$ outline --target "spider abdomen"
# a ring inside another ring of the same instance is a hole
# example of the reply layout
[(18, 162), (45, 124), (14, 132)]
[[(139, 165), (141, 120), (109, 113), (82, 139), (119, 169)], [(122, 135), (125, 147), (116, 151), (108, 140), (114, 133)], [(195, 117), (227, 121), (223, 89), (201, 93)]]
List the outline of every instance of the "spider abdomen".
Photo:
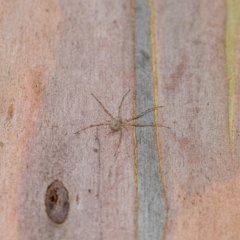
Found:
[(110, 129), (114, 132), (115, 132), (120, 130), (122, 125), (122, 121), (121, 117), (116, 117), (118, 118), (114, 119), (113, 120), (110, 124)]

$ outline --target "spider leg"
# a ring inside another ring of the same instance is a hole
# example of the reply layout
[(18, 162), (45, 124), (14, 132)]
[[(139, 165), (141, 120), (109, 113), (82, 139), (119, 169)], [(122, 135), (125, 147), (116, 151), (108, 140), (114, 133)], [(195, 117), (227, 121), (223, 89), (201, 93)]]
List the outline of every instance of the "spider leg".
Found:
[(115, 157), (121, 144), (122, 136), (122, 127), (120, 130), (120, 136), (118, 145), (114, 155)]
[(75, 134), (79, 134), (80, 132), (85, 130), (89, 128), (100, 126), (110, 125), (109, 124), (109, 122), (105, 122), (105, 123), (96, 124), (92, 125), (90, 125), (76, 132), (75, 133)]
[(115, 118), (113, 116), (104, 106), (97, 98), (92, 92), (91, 94), (95, 99), (101, 106), (105, 112), (107, 114), (113, 119)]
[(160, 124), (125, 124), (126, 127), (164, 127), (169, 129), (171, 128)]
[(127, 133), (128, 131), (128, 130), (127, 126), (123, 126), (125, 125), (121, 126), (125, 129), (126, 129)]
[(123, 102), (125, 98), (131, 90), (129, 89), (127, 93), (124, 95), (118, 108), (118, 116), (120, 116), (121, 107)]
[(164, 107), (162, 106), (156, 106), (158, 107), (154, 107), (147, 110), (138, 115), (137, 116), (130, 119), (127, 119), (126, 122), (129, 122), (137, 119), (140, 118), (148, 113), (149, 113), (159, 108)]

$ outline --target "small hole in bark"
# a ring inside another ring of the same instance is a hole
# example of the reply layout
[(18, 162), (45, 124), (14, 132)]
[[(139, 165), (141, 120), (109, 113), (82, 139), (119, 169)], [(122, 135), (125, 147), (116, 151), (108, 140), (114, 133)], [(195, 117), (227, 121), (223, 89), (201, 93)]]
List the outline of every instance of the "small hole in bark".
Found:
[(59, 197), (55, 194), (51, 195), (53, 196), (49, 196), (49, 200), (53, 203), (56, 203), (58, 198)]
[(69, 211), (69, 201), (68, 192), (67, 190), (61, 181), (57, 180), (56, 180), (50, 184), (47, 189), (45, 197), (45, 201), (46, 211), (49, 218), (54, 222), (58, 224), (59, 224), (63, 223), (66, 219)]

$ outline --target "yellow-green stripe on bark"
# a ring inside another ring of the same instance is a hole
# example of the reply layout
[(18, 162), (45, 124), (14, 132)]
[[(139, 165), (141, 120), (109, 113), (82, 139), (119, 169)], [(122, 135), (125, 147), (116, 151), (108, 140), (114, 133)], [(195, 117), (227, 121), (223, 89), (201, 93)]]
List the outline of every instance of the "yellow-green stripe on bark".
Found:
[(226, 58), (228, 82), (228, 107), (229, 129), (229, 138), (231, 151), (233, 151), (234, 139), (234, 117), (235, 107), (236, 87), (236, 82), (237, 76), (236, 78), (237, 64), (236, 58), (237, 46), (238, 25), (239, 13), (239, 4), (240, 0), (227, 0), (227, 9), (226, 32)]

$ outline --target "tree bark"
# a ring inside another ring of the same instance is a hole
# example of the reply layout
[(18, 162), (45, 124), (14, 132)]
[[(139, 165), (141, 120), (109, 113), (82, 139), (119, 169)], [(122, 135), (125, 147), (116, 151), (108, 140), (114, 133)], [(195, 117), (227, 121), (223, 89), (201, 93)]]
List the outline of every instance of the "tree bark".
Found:
[[(106, 239), (173, 240), (240, 239), (240, 210), (239, 139), (238, 123), (239, 115), (238, 59), (239, 43), (239, 0), (216, 1), (194, 0), (177, 1), (137, 0), (100, 0), (87, 1), (77, 0), (54, 0), (10, 1), (2, 0), (0, 6), (0, 77), (1, 88), (0, 124), (0, 239), (16, 240), (41, 239)], [(135, 118), (146, 111), (150, 110), (141, 117)]]

